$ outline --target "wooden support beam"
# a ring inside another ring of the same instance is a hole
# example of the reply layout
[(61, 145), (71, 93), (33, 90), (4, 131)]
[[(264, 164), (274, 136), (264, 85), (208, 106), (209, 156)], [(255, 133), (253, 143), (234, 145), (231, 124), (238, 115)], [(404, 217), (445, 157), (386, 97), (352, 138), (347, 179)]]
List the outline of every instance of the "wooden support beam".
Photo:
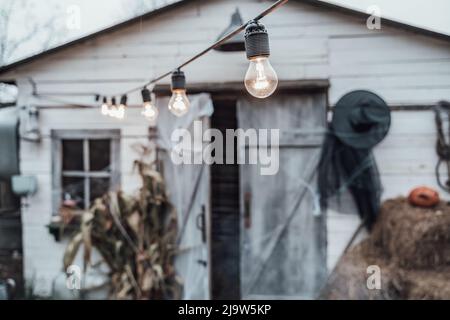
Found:
[[(246, 90), (243, 82), (227, 82), (225, 83), (195, 83), (187, 84), (187, 89), (188, 93), (193, 94), (205, 92), (216, 94), (236, 93), (239, 92), (245, 93)], [(280, 81), (277, 91), (285, 93), (290, 92), (298, 93), (300, 91), (317, 91), (326, 90), (329, 88), (330, 84), (328, 79), (312, 79), (310, 80), (298, 80)], [(160, 84), (155, 86), (154, 93), (160, 96), (169, 95), (171, 94), (171, 89), (169, 84)]]

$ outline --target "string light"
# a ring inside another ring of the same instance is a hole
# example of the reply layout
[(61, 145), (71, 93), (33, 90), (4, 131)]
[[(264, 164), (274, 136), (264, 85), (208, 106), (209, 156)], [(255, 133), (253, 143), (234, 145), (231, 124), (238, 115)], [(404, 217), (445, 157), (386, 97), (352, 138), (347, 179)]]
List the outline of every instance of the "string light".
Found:
[[(212, 50), (220, 46), (237, 35), (245, 29), (245, 39), (247, 57), (250, 61), (250, 65), (245, 77), (245, 85), (249, 93), (258, 98), (264, 98), (268, 97), (274, 93), (278, 85), (278, 78), (276, 73), (268, 59), (270, 55), (269, 40), (267, 29), (258, 21), (288, 2), (290, 0), (278, 0), (273, 4), (254, 18), (236, 29), (176, 68), (176, 71), (169, 71), (147, 82), (144, 87), (154, 84), (167, 77), (172, 74), (172, 85), (174, 77), (184, 78), (184, 73), (180, 70), (189, 64), (195, 61)], [(171, 112), (178, 116), (184, 115), (189, 109), (189, 101), (186, 95), (185, 79), (184, 84), (182, 89), (172, 88), (172, 97), (169, 104), (169, 108)], [(113, 97), (112, 105), (109, 112), (110, 117), (125, 118), (126, 103), (122, 104), (118, 108)], [(141, 90), (142, 86), (128, 90), (123, 94), (122, 98), (128, 94)], [(32, 82), (34, 88), (33, 95), (38, 96), (44, 96), (37, 93), (35, 81)], [(102, 115), (105, 110), (102, 103)], [(149, 115), (153, 113), (153, 111), (149, 111)]]
[(106, 116), (108, 116), (110, 113), (110, 109), (107, 101), (107, 97), (103, 97), (103, 102), (101, 108), (101, 113)]
[(189, 109), (190, 105), (189, 99), (186, 94), (186, 82), (185, 75), (183, 71), (177, 70), (172, 73), (172, 82), (171, 86), (172, 96), (169, 102), (168, 108), (176, 116), (180, 117), (187, 113)]
[(159, 114), (159, 112), (152, 100), (150, 91), (146, 88), (145, 88), (141, 91), (143, 102), (143, 109), (141, 114), (153, 124), (156, 120)]
[(121, 120), (125, 118), (125, 112), (127, 104), (127, 99), (128, 99), (126, 95), (124, 95), (121, 97), (120, 104), (117, 110), (116, 117), (117, 118)]
[(109, 116), (113, 117), (117, 117), (118, 108), (117, 107), (116, 103), (116, 99), (114, 96), (111, 100), (111, 105), (110, 109)]
[(263, 24), (258, 21), (251, 21), (246, 28), (245, 37), (246, 54), (250, 62), (250, 65), (246, 74), (244, 83), (249, 93), (257, 98), (266, 98), (274, 93), (278, 85), (278, 77), (269, 60), (270, 53), (269, 38), (267, 30)]

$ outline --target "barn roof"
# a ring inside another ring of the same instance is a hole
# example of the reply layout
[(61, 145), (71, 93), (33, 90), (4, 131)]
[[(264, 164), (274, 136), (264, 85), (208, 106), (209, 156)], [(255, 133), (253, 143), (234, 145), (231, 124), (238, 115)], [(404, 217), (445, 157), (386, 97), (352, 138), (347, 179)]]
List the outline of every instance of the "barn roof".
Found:
[[(149, 12), (125, 21), (107, 28), (61, 45), (34, 55), (0, 67), (0, 74), (13, 70), (13, 69), (60, 51), (96, 38), (121, 29), (134, 24), (144, 19), (150, 19), (172, 10), (197, 1), (206, 1), (204, 0), (182, 0)], [(395, 27), (403, 29), (419, 34), (447, 41), (450, 41), (450, 35), (445, 34), (417, 27), (400, 22), (384, 18), (382, 23)], [(290, 0), (305, 3), (315, 6), (334, 10), (345, 14), (367, 19), (369, 14), (349, 8), (317, 0)]]

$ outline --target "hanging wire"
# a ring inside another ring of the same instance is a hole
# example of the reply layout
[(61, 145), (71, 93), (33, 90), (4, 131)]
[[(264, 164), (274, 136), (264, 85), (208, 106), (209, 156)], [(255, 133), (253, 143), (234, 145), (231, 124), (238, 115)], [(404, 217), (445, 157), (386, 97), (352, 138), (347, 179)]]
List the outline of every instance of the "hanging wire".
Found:
[[(34, 96), (45, 99), (46, 101), (54, 103), (59, 104), (65, 105), (69, 107), (80, 108), (91, 108), (95, 107), (96, 108), (98, 106), (95, 106), (84, 104), (70, 102), (62, 99), (55, 98), (51, 96), (47, 95), (42, 95), (38, 93), (35, 93)], [(39, 107), (41, 108), (46, 109), (50, 109), (53, 107)]]
[[(155, 84), (165, 78), (171, 75), (174, 71), (179, 70), (185, 67), (198, 59), (214, 49), (218, 47), (244, 30), (250, 22), (260, 20), (288, 2), (290, 0), (279, 0), (258, 15), (254, 18), (248, 21), (208, 47), (194, 56), (173, 69), (156, 77), (152, 79), (146, 83), (137, 87), (132, 88), (124, 92), (117, 93), (112, 95), (106, 95), (97, 93), (92, 95), (99, 96), (121, 96), (128, 95), (135, 92), (142, 90), (142, 89)], [(38, 94), (36, 87), (36, 82), (30, 78), (30, 82), (32, 83), (34, 88), (33, 95), (38, 96), (45, 97), (51, 95), (45, 94)]]
[[(207, 48), (200, 52), (177, 67), (172, 70), (165, 73), (151, 80), (143, 86), (154, 84), (171, 75), (174, 71), (179, 70), (190, 64), (206, 54), (211, 51), (218, 47), (244, 30), (247, 26), (247, 25), (253, 21), (257, 21), (261, 19), (274, 11), (280, 7), (288, 2), (290, 0), (278, 0), (278, 1), (255, 17), (228, 34)], [(143, 87), (142, 86), (131, 89), (121, 94), (129, 94), (139, 90)]]

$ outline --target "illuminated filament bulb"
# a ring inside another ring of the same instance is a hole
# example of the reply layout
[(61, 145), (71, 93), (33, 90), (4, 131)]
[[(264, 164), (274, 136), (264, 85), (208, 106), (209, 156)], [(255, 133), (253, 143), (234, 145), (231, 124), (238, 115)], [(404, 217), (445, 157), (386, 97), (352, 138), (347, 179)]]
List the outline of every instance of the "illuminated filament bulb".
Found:
[(119, 107), (118, 107), (116, 112), (115, 115), (116, 118), (121, 120), (125, 118), (125, 112), (127, 104), (127, 96), (125, 95), (121, 97), (121, 99)]
[(245, 41), (247, 58), (250, 62), (244, 81), (246, 88), (251, 95), (257, 98), (266, 98), (274, 93), (278, 85), (278, 77), (269, 60), (270, 53), (269, 38), (267, 30), (264, 25), (257, 21), (252, 21), (247, 25), (245, 33)]
[(190, 103), (186, 94), (186, 90), (173, 90), (173, 93), (171, 98), (169, 102), (169, 110), (175, 115), (179, 117), (183, 116), (184, 115), (188, 112), (190, 105)]
[(274, 93), (278, 85), (278, 79), (277, 75), (275, 71), (272, 67), (267, 57), (258, 57), (250, 59), (250, 65), (245, 78), (245, 85), (249, 93), (255, 97), (260, 98), (266, 98)]
[(111, 105), (109, 111), (109, 116), (113, 117), (117, 117), (118, 108), (116, 102), (116, 98), (112, 98), (111, 101)]
[(151, 94), (149, 90), (145, 88), (142, 90), (143, 106), (142, 115), (152, 123), (154, 123), (158, 117), (159, 113), (157, 108), (156, 107), (153, 103), (151, 98)]
[(105, 96), (103, 99), (103, 102), (101, 106), (101, 114), (107, 116), (110, 114), (110, 108), (108, 104), (107, 99)]
[(178, 70), (172, 73), (172, 96), (169, 102), (169, 106), (168, 107), (171, 112), (175, 115), (179, 117), (183, 116), (188, 112), (190, 107), (190, 103), (188, 98), (186, 94), (186, 81), (185, 77), (184, 72)]

